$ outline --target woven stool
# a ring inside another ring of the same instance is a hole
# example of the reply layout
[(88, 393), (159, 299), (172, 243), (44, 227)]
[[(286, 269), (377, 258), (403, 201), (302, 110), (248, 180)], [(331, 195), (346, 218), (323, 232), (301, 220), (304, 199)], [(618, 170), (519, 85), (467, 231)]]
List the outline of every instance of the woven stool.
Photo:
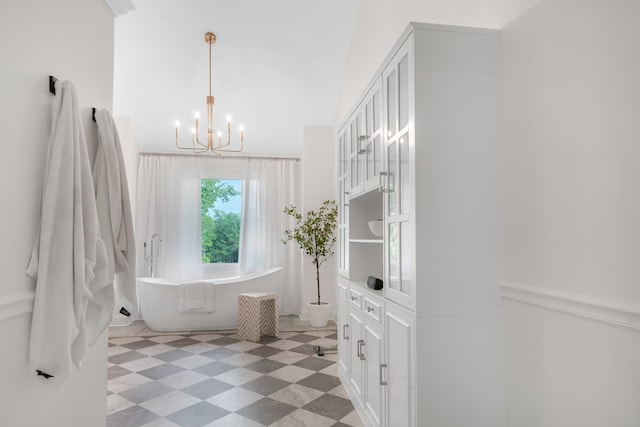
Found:
[(247, 292), (238, 295), (238, 338), (249, 341), (260, 342), (260, 335), (278, 336), (279, 330), (278, 318), (279, 314), (278, 292)]

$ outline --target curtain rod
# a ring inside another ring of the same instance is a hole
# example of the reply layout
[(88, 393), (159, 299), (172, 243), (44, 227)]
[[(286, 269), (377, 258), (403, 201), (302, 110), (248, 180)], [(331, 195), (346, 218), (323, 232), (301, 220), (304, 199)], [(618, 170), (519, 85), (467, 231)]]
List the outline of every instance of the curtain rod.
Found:
[(154, 152), (141, 152), (138, 154), (143, 155), (167, 156), (172, 157), (191, 157), (217, 159), (219, 160), (230, 159), (248, 160), (253, 159), (278, 160), (289, 160), (298, 162), (302, 159), (299, 157), (276, 156), (262, 155), (226, 155), (222, 156), (204, 155), (198, 155), (182, 153)]

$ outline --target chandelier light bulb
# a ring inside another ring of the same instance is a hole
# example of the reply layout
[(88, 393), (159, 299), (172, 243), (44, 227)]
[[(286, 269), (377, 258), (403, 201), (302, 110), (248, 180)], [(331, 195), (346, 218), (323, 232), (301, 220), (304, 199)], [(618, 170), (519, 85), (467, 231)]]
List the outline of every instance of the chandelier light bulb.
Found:
[(177, 119), (175, 122), (175, 127), (178, 128), (180, 127), (180, 123)]
[(195, 115), (195, 119), (199, 119), (200, 115), (199, 112), (195, 112), (194, 117)]

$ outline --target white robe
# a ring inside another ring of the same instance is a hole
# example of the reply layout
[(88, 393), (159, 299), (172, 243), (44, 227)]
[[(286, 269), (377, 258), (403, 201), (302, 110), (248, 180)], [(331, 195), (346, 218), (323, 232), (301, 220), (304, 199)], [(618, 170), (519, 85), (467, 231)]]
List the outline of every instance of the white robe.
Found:
[(33, 248), (27, 274), (36, 279), (35, 297), (31, 328), (29, 356), (30, 367), (33, 371), (40, 370), (54, 377), (46, 381), (57, 389), (65, 382), (71, 372), (72, 366), (79, 367), (87, 349), (107, 327), (111, 321), (111, 310), (108, 306), (113, 303), (113, 293), (109, 296), (107, 276), (107, 254), (100, 233), (90, 163), (75, 90), (69, 81), (57, 81), (56, 86), (56, 105), (47, 152), (42, 197), (41, 225)]
[(135, 316), (138, 312), (138, 298), (136, 284), (136, 252), (130, 201), (125, 166), (118, 132), (110, 112), (106, 110), (98, 110), (95, 114), (98, 129), (99, 141), (93, 171), (96, 199), (101, 230), (101, 235), (105, 243), (109, 260), (109, 280), (114, 282), (114, 287), (116, 298), (128, 312)]

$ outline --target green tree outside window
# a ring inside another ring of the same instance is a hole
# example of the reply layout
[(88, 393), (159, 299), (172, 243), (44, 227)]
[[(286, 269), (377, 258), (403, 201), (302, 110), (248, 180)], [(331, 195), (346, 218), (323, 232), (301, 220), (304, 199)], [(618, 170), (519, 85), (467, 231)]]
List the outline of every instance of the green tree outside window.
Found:
[(242, 180), (215, 179), (206, 178), (201, 180), (201, 226), (202, 262), (207, 264), (212, 263), (238, 263), (240, 229), (240, 217)]

